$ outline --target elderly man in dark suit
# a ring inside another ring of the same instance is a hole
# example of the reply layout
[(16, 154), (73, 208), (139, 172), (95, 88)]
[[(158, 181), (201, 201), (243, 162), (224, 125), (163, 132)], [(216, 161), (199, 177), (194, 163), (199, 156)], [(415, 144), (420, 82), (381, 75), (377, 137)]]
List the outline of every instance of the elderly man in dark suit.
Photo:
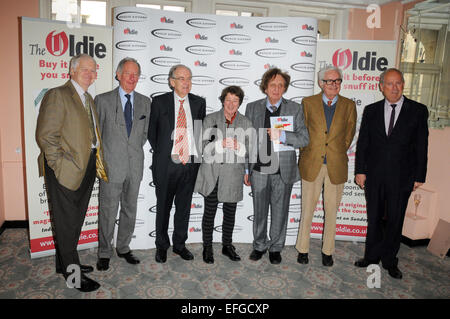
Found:
[[(383, 72), (380, 77), (380, 88), (386, 99), (367, 106), (364, 111), (357, 144), (355, 168), (355, 180), (358, 185), (365, 190), (367, 205), (367, 213), (368, 223), (364, 258), (355, 262), (356, 267), (366, 267), (371, 264), (378, 264), (381, 259), (383, 268), (387, 269), (390, 276), (397, 279), (402, 279), (402, 273), (399, 269), (397, 256), (400, 246), (400, 242), (405, 212), (410, 194), (425, 182), (427, 167), (428, 129), (427, 121), (428, 111), (426, 106), (403, 96), (404, 82), (403, 74), (399, 70), (391, 68)], [(386, 218), (386, 225), (385, 230), (382, 223)]]
[[(282, 261), (281, 252), (285, 244), (290, 198), (293, 184), (300, 179), (295, 149), (306, 146), (309, 142), (308, 132), (304, 122), (303, 110), (300, 104), (282, 98), (289, 85), (290, 76), (276, 67), (265, 72), (261, 82), (260, 89), (267, 97), (248, 104), (246, 108), (245, 116), (249, 118), (257, 132), (257, 150), (256, 163), (249, 161), (248, 172), (244, 178), (246, 185), (251, 185), (253, 196), (254, 217), (253, 224), (253, 250), (250, 256), (251, 260), (256, 261), (260, 259), (267, 250), (269, 250), (269, 259), (272, 264), (278, 264)], [(276, 119), (283, 117), (291, 119), (292, 130), (282, 130), (271, 124), (271, 117)], [(274, 143), (292, 147), (283, 151), (275, 152)], [(270, 239), (267, 236), (268, 212), (270, 207), (271, 214)]]
[(116, 218), (120, 202), (120, 210), (116, 250), (119, 257), (124, 258), (129, 264), (139, 264), (139, 259), (133, 255), (129, 247), (135, 226), (139, 189), (143, 174), (144, 157), (143, 146), (147, 140), (147, 136), (151, 102), (149, 98), (135, 91), (141, 72), (140, 64), (134, 58), (124, 58), (117, 65), (116, 78), (120, 84), (116, 89), (97, 96), (95, 102), (99, 116), (99, 124), (102, 136), (105, 162), (109, 175), (109, 182), (100, 181), (99, 198), (99, 241), (97, 269), (103, 271), (109, 269), (109, 262), (113, 253), (112, 244)]
[(175, 204), (174, 229), (172, 238), (173, 246), (173, 252), (179, 255), (185, 260), (191, 260), (195, 258), (185, 245), (187, 235), (192, 197), (199, 166), (201, 161), (198, 156), (201, 149), (198, 144), (200, 136), (194, 136), (194, 132), (200, 134), (202, 121), (206, 115), (206, 103), (205, 99), (190, 93), (192, 86), (192, 71), (184, 65), (174, 65), (169, 72), (169, 86), (174, 91), (157, 96), (153, 100), (151, 106), (150, 124), (148, 136), (153, 152), (152, 172), (156, 191), (157, 202), (156, 225), (156, 250), (155, 261), (161, 263), (166, 262), (167, 250), (170, 246), (170, 242), (168, 234), (168, 226), (172, 205)]
[(54, 234), (56, 253), (56, 273), (62, 273), (67, 280), (70, 274), (71, 265), (75, 265), (79, 267), (81, 274), (80, 280), (75, 279), (75, 288), (83, 292), (93, 291), (101, 287), (98, 283), (83, 274), (93, 271), (93, 267), (80, 264), (77, 246), (94, 183), (96, 174), (102, 179), (107, 180), (106, 172), (103, 167), (101, 138), (98, 128), (99, 122), (93, 99), (87, 91), (89, 86), (95, 81), (96, 77), (97, 64), (93, 58), (86, 54), (82, 54), (72, 58), (70, 65), (70, 73), (71, 79), (62, 86), (49, 90), (43, 98), (37, 122), (36, 135), (37, 142), (41, 150), (39, 158), (40, 168), (40, 175), (44, 174), (49, 198), (49, 204)]

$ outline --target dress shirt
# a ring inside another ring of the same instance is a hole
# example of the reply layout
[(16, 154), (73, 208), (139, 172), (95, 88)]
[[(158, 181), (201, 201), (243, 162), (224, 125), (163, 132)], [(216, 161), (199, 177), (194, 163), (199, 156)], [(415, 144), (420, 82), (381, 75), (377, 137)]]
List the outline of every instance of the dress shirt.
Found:
[(394, 127), (400, 113), (404, 100), (403, 94), (399, 101), (392, 103), (388, 102), (385, 98), (384, 111), (385, 125), (386, 135), (388, 135), (389, 126), (391, 114), (393, 108), (391, 106), (392, 104), (396, 104), (395, 110)]

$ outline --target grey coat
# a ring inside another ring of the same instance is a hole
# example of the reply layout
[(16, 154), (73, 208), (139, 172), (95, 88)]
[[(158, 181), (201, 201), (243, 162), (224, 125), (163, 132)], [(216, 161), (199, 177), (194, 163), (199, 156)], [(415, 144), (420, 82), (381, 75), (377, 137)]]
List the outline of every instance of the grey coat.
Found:
[[(226, 123), (223, 109), (206, 116), (203, 122), (203, 160), (198, 173), (194, 191), (207, 196), (213, 191), (218, 179), (218, 201), (234, 203), (243, 200), (243, 184), (245, 172), (245, 160), (248, 155), (250, 145), (253, 138), (253, 129), (250, 121), (243, 115), (238, 112), (235, 119), (227, 130)], [(240, 146), (239, 151), (233, 151), (222, 148), (222, 140), (227, 137), (237, 138)]]
[[(286, 131), (286, 145), (292, 146), (295, 149), (306, 146), (309, 142), (309, 138), (308, 131), (305, 125), (303, 109), (301, 105), (292, 101), (282, 98), (280, 116), (293, 116), (293, 122), (294, 126), (292, 132)], [(280, 175), (284, 183), (288, 184), (292, 184), (300, 180), (300, 176), (298, 167), (296, 154), (295, 150), (287, 151), (279, 152)], [(250, 119), (257, 132), (258, 150), (264, 140), (262, 135), (265, 134), (264, 126), (266, 107), (266, 98), (265, 98), (249, 103), (246, 108), (246, 117)], [(249, 174), (251, 174), (255, 161), (250, 161), (248, 166)]]
[(99, 124), (102, 137), (104, 152), (104, 157), (109, 174), (109, 181), (113, 183), (122, 183), (128, 175), (134, 180), (142, 181), (144, 158), (143, 146), (146, 142), (149, 122), (150, 108), (151, 102), (149, 98), (134, 91), (133, 116), (133, 122), (130, 136), (128, 138), (122, 105), (119, 94), (118, 86), (116, 89), (96, 96), (95, 103), (99, 116)]

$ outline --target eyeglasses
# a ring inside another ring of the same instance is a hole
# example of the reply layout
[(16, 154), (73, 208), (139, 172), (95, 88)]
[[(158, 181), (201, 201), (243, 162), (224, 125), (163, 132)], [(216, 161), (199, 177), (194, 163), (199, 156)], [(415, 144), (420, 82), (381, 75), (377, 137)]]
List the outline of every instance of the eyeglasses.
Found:
[(178, 80), (182, 82), (189, 81), (189, 83), (192, 79), (192, 77), (184, 78), (186, 77), (179, 77), (177, 78), (173, 77), (174, 80)]
[(333, 80), (329, 79), (327, 80), (323, 79), (322, 82), (328, 85), (335, 84), (340, 85), (342, 83), (342, 79), (340, 78)]

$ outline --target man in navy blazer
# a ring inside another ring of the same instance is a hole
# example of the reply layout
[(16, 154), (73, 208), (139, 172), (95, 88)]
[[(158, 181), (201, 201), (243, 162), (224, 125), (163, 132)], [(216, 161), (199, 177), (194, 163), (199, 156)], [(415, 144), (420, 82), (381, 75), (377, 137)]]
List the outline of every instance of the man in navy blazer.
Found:
[[(175, 204), (174, 227), (172, 238), (173, 246), (173, 252), (179, 255), (185, 260), (193, 260), (193, 256), (185, 246), (187, 235), (192, 197), (200, 162), (199, 157), (201, 149), (198, 145), (200, 136), (194, 136), (194, 132), (200, 133), (202, 121), (206, 115), (206, 100), (189, 92), (192, 87), (192, 71), (184, 65), (174, 65), (169, 72), (169, 86), (174, 91), (154, 97), (151, 107), (150, 122), (148, 134), (148, 139), (153, 150), (153, 160), (152, 167), (153, 179), (156, 190), (157, 203), (156, 224), (156, 239), (155, 243), (157, 249), (155, 257), (156, 262), (165, 263), (167, 256), (167, 249), (171, 246), (168, 234), (168, 226), (172, 205)], [(185, 148), (177, 146), (180, 141), (186, 141)], [(180, 135), (183, 131), (186, 135)]]
[[(405, 213), (410, 194), (425, 182), (427, 167), (428, 129), (427, 121), (428, 111), (426, 106), (411, 100), (402, 95), (404, 86), (404, 80), (402, 72), (392, 68), (383, 72), (380, 77), (380, 88), (386, 99), (367, 106), (364, 111), (357, 144), (355, 168), (355, 182), (366, 191), (367, 211), (368, 223), (364, 258), (355, 262), (356, 267), (366, 267), (370, 264), (377, 264), (381, 259), (383, 267), (388, 270), (390, 276), (397, 279), (402, 279), (402, 273), (398, 268), (398, 261), (397, 254), (399, 250), (402, 230)], [(383, 223), (386, 219), (386, 225), (384, 230)]]

